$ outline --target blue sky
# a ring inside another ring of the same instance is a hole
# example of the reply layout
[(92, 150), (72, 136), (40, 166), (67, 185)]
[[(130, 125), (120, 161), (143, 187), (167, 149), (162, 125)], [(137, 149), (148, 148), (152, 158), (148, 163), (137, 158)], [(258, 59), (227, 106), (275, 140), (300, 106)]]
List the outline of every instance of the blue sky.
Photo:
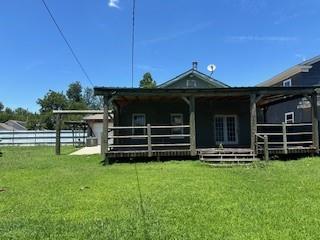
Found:
[[(319, 17), (320, 7), (320, 0), (155, 0), (136, 0), (136, 37), (135, 82), (136, 87), (144, 71), (150, 71), (157, 82), (161, 83), (190, 68), (193, 60), (199, 61), (199, 70), (205, 72), (207, 64), (214, 63), (217, 67), (214, 77), (232, 86), (252, 86), (307, 58), (320, 54), (320, 21)], [(69, 83), (79, 80), (84, 86), (91, 86), (80, 70), (47, 13), (40, 0), (14, 0), (1, 2), (0, 13), (0, 82), (0, 100), (7, 106), (15, 108), (20, 106), (33, 111), (39, 110), (35, 101), (49, 90), (65, 91)], [(96, 86), (131, 86), (130, 68), (131, 60), (131, 0), (45, 0), (49, 6), (87, 71)]]

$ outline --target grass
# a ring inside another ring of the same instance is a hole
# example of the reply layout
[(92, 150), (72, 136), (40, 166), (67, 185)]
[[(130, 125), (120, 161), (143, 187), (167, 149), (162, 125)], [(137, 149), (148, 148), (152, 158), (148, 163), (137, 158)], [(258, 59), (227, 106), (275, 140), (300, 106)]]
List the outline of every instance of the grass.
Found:
[(134, 164), (116, 164), (104, 167), (99, 164), (100, 156), (68, 156), (73, 148), (65, 148), (61, 157), (54, 156), (54, 149), (47, 147), (3, 148), (4, 155), (0, 160), (0, 189), (5, 190), (0, 192), (0, 239), (246, 239), (318, 239), (320, 226), (320, 158), (309, 158), (297, 161), (273, 162), (264, 168), (256, 167), (244, 167), (224, 169), (210, 168), (196, 161), (140, 163), (136, 165), (138, 170), (143, 202), (141, 210)]

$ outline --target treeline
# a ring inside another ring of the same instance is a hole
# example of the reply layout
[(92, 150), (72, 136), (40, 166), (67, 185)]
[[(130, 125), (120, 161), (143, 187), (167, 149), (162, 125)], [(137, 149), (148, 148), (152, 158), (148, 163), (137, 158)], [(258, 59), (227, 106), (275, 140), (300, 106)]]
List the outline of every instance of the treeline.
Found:
[[(54, 125), (55, 121), (54, 117), (52, 113), (53, 110), (66, 110), (70, 109), (75, 110), (81, 110), (92, 109), (94, 110), (101, 109), (102, 105), (102, 98), (94, 96), (93, 89), (88, 87), (83, 89), (79, 81), (70, 84), (66, 92), (58, 92), (50, 90), (43, 97), (38, 99), (37, 103), (40, 107), (39, 113), (35, 113), (31, 112), (26, 109), (22, 108), (12, 109), (6, 106), (0, 102), (0, 122), (5, 122), (12, 119), (14, 120), (25, 121), (28, 129), (54, 129)], [(82, 118), (78, 116), (68, 116), (68, 119), (64, 120), (79, 120)]]

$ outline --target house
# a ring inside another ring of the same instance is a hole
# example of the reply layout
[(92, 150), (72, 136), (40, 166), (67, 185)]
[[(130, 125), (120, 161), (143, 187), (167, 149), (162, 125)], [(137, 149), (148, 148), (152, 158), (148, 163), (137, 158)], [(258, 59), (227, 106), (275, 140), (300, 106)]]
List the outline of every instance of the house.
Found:
[(26, 126), (26, 122), (15, 120), (7, 120), (9, 121), (5, 122), (5, 124), (12, 127), (17, 131), (23, 131), (27, 130)]
[[(320, 86), (320, 55), (311, 59), (305, 61), (292, 67), (277, 75), (257, 85), (259, 87), (285, 87), (316, 86)], [(306, 97), (292, 99), (288, 98), (282, 99), (271, 104), (265, 107), (265, 117), (264, 121), (267, 123), (279, 123), (283, 122), (290, 123), (297, 123), (310, 122), (311, 120), (310, 115), (311, 107), (310, 103)]]
[(0, 123), (0, 131), (14, 131), (14, 128), (10, 126), (8, 126), (8, 125), (4, 123)]
[[(289, 87), (231, 87), (197, 70), (197, 64), (193, 63), (192, 68), (153, 89), (105, 87), (94, 87), (95, 95), (104, 96), (104, 113), (102, 143), (101, 148), (106, 161), (110, 158), (133, 157), (155, 157), (168, 156), (172, 158), (179, 156), (188, 156), (204, 158), (205, 156), (216, 157), (216, 152), (220, 149), (224, 149), (223, 153), (227, 156), (238, 156), (242, 153), (247, 153), (251, 155), (258, 154), (262, 144), (259, 139), (271, 134), (282, 134), (282, 129), (269, 132), (265, 132), (267, 127), (258, 121), (257, 113), (266, 106), (274, 102), (287, 98), (293, 99), (308, 96), (311, 102), (312, 110), (310, 114), (311, 123), (306, 124), (311, 134), (309, 140), (294, 146), (298, 141), (292, 142), (282, 139), (280, 145), (271, 146), (269, 151), (280, 151), (284, 153), (293, 153), (301, 151), (310, 152), (319, 152), (317, 111), (314, 107), (317, 89), (311, 86)], [(109, 127), (106, 113), (112, 107), (114, 111), (114, 127)], [(109, 144), (107, 139), (114, 139), (113, 144)], [(265, 146), (277, 143), (270, 143)]]
[(22, 121), (13, 120), (9, 120), (4, 123), (0, 123), (0, 131), (25, 131), (27, 130), (26, 125), (26, 123)]

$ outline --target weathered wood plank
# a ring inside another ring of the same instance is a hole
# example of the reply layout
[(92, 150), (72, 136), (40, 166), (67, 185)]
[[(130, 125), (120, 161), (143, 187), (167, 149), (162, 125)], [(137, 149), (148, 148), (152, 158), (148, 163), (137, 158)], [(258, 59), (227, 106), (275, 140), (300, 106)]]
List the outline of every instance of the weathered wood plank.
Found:
[(55, 151), (56, 155), (60, 155), (61, 153), (61, 126), (62, 116), (61, 114), (57, 114), (56, 117), (56, 140)]
[(191, 155), (194, 156), (197, 154), (196, 147), (196, 134), (195, 117), (195, 98), (193, 95), (189, 100), (190, 101), (189, 110), (190, 112), (189, 116), (190, 134), (190, 147)]
[(250, 120), (251, 138), (251, 149), (254, 150), (255, 148), (255, 138), (257, 131), (257, 113), (256, 100), (256, 96), (255, 94), (251, 94), (250, 97)]
[(316, 150), (316, 153), (319, 154), (319, 128), (318, 115), (317, 98), (317, 94), (312, 94), (311, 99), (311, 104), (312, 122), (312, 129), (313, 135), (312, 133), (313, 139), (313, 144)]

